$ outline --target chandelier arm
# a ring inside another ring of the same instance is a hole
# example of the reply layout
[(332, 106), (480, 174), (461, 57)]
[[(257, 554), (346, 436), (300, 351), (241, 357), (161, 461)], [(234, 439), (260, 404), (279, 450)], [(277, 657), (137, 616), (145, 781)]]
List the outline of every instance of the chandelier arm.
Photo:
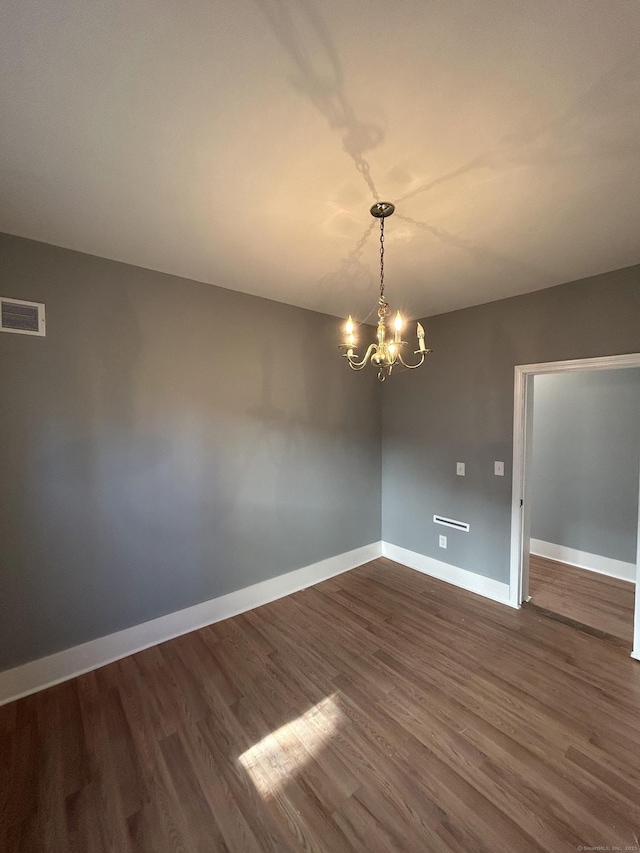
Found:
[(402, 357), (401, 351), (399, 352), (397, 357), (400, 362), (405, 368), (410, 369), (414, 369), (420, 366), (424, 363), (425, 357), (428, 351), (424, 351), (426, 352), (421, 353), (421, 357), (419, 361), (415, 364), (410, 364), (406, 363)]
[(361, 370), (366, 365), (369, 360), (372, 353), (377, 346), (374, 344), (370, 344), (365, 353), (361, 361), (358, 362), (353, 359), (348, 357), (349, 366), (354, 370)]

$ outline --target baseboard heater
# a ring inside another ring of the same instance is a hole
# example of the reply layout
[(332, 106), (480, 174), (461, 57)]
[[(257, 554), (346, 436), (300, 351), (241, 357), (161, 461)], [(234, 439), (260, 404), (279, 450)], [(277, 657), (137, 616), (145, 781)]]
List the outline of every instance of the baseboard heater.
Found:
[(435, 523), (465, 532), (470, 532), (470, 525), (467, 523), (444, 517), (438, 515), (434, 515), (433, 520)]

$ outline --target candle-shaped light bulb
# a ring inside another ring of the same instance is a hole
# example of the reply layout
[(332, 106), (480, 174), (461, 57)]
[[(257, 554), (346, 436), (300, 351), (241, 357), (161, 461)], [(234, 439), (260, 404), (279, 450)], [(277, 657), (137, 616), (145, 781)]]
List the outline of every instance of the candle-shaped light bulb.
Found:
[(418, 321), (417, 326), (417, 334), (419, 346), (419, 352), (425, 352), (426, 350), (424, 339), (425, 335), (424, 329)]
[(401, 316), (398, 311), (394, 320), (394, 341), (399, 343), (400, 337), (400, 333), (402, 329), (403, 321)]
[(354, 323), (352, 318), (350, 314), (345, 325), (346, 339), (346, 343), (348, 347), (347, 355), (350, 359), (353, 355), (353, 349), (355, 345)]

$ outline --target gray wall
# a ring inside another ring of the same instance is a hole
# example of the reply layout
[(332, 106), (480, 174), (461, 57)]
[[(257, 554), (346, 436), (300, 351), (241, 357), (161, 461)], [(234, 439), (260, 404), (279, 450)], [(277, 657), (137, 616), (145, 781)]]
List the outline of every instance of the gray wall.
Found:
[(640, 448), (640, 368), (534, 376), (534, 406), (531, 474), (532, 478), (531, 537), (547, 542), (631, 563), (636, 561)]
[[(13, 237), (0, 236), (1, 295), (46, 302), (49, 333), (45, 339), (0, 333), (0, 668), (9, 667), (208, 599), (380, 539), (380, 405), (382, 401), (383, 539), (501, 581), (508, 581), (514, 364), (640, 351), (640, 266), (423, 321), (434, 353), (426, 366), (413, 373), (397, 373), (380, 388), (372, 372), (351, 373), (337, 354), (339, 323), (328, 316)], [(448, 531), (449, 550), (438, 549), (434, 511), (471, 522), (471, 534)], [(505, 478), (492, 475), (495, 459), (505, 460)], [(467, 477), (455, 477), (455, 461), (467, 462)]]
[[(640, 351), (640, 266), (626, 269), (489, 304), (436, 316), (424, 321), (428, 345), (434, 348), (429, 364), (412, 373), (394, 374), (382, 389), (383, 425), (383, 540), (506, 583), (509, 577), (510, 514), (512, 454), (514, 365), (636, 352)], [(439, 527), (431, 521), (435, 512), (471, 523), (471, 532), (467, 534)], [(505, 477), (493, 476), (493, 461), (505, 461)], [(463, 478), (455, 475), (455, 461), (467, 462), (467, 475)], [(448, 533), (448, 551), (438, 548), (438, 533)]]
[(0, 236), (1, 296), (46, 302), (48, 333), (46, 339), (0, 332), (0, 668), (6, 668), (176, 610), (380, 539), (380, 395), (373, 373), (353, 374), (338, 356), (339, 323), (331, 317), (18, 238)]

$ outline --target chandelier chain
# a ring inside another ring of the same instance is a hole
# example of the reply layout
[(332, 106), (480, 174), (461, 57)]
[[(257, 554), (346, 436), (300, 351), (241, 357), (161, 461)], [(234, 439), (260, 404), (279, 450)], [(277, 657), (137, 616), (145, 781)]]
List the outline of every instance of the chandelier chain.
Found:
[(380, 298), (383, 299), (384, 295), (384, 217), (381, 217), (380, 220)]

